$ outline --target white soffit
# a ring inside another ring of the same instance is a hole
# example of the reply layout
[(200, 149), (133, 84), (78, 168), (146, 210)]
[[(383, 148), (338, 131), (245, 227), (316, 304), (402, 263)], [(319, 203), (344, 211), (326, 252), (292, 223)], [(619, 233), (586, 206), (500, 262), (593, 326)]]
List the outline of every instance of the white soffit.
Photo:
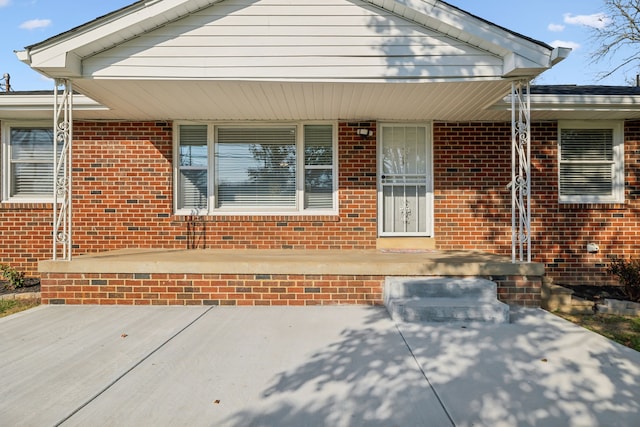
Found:
[[(98, 96), (112, 95), (116, 101), (112, 108), (106, 108), (84, 95), (74, 94), (74, 118), (78, 120), (196, 120), (200, 121), (271, 120), (379, 120), (410, 121), (423, 120), (446, 121), (500, 121), (507, 122), (511, 120), (510, 103), (503, 95), (510, 85), (509, 81), (493, 82), (428, 84), (380, 84), (241, 82), (184, 82), (179, 85), (165, 81), (76, 81), (79, 85)], [(640, 119), (640, 95), (579, 95), (559, 94), (532, 94), (531, 115), (534, 121), (570, 119), (583, 120), (619, 120)], [(4, 94), (0, 94), (0, 120), (51, 120), (53, 107), (53, 96), (51, 92), (39, 91)], [(484, 99), (498, 100), (491, 106), (482, 105)], [(138, 99), (141, 103), (130, 103), (129, 99)]]
[(493, 104), (510, 90), (511, 83), (505, 80), (499, 81), (417, 84), (370, 83), (284, 82), (184, 81), (177, 84), (171, 81), (131, 81), (83, 80), (74, 82), (74, 87), (95, 99), (110, 99), (110, 111), (101, 118), (135, 120), (261, 120), (361, 120), (365, 119), (388, 120), (478, 120), (489, 117), (509, 116), (504, 112), (486, 112), (487, 103)]

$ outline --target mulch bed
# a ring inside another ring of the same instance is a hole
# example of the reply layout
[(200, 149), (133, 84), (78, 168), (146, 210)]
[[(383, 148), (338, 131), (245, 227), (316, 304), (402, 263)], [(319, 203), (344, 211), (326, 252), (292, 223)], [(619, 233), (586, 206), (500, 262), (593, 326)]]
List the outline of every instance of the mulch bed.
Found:
[(574, 296), (584, 299), (592, 301), (598, 298), (602, 299), (606, 298), (611, 299), (626, 300), (627, 298), (625, 295), (621, 286), (603, 285), (602, 286), (596, 285), (574, 285), (558, 284), (563, 287), (574, 291)]
[(25, 283), (23, 287), (12, 289), (8, 286), (8, 282), (4, 281), (0, 281), (0, 295), (9, 294), (19, 293), (40, 292), (40, 278), (25, 278)]

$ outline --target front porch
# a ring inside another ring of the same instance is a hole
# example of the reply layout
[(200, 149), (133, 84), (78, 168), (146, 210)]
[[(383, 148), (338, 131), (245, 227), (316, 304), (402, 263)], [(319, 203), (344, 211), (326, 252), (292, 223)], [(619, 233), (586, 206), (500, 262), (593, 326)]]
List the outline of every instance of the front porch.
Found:
[(142, 305), (271, 305), (382, 304), (382, 293), (385, 277), (392, 276), (422, 277), (427, 276), (481, 277), (497, 282), (499, 299), (506, 303), (527, 306), (539, 306), (544, 265), (539, 263), (512, 263), (510, 257), (474, 251), (406, 250), (344, 250), (340, 251), (284, 250), (225, 250), (128, 249), (74, 257), (72, 261), (42, 261), (39, 265), (43, 304), (119, 304)]

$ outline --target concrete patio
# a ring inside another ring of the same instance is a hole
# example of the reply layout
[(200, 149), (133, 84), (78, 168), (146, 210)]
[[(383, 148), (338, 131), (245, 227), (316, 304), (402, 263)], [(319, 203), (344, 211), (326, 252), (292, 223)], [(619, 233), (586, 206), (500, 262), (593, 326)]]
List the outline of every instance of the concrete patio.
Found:
[(312, 307), (205, 307), (43, 306), (0, 320), (0, 377), (3, 381), (0, 412), (3, 425), (24, 426), (386, 426), (635, 426), (640, 418), (640, 354), (538, 309), (513, 308), (511, 323), (502, 325), (458, 324), (395, 324), (382, 307), (346, 306)]

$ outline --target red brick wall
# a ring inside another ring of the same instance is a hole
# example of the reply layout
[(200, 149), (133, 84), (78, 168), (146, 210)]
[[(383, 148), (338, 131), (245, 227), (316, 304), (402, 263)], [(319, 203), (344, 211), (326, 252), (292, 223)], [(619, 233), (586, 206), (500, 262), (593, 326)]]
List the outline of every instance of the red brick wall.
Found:
[[(172, 124), (167, 122), (77, 122), (74, 126), (74, 254), (132, 247), (196, 248), (329, 249), (371, 249), (376, 243), (376, 138), (362, 139), (355, 135), (355, 128), (364, 127), (375, 128), (374, 122), (339, 123), (339, 194), (340, 216), (217, 216), (192, 218), (172, 215)], [(639, 256), (639, 203), (640, 121), (625, 125), (626, 179), (626, 202), (622, 205), (560, 205), (557, 201), (557, 147), (555, 122), (534, 123), (532, 130), (533, 260), (545, 263), (548, 272), (558, 282), (611, 281), (604, 271), (610, 256)], [(441, 249), (474, 249), (507, 255), (511, 254), (511, 212), (510, 191), (505, 187), (510, 180), (511, 144), (510, 123), (434, 123), (435, 226), (437, 247)], [(0, 262), (9, 263), (31, 275), (35, 274), (38, 260), (51, 258), (51, 206), (46, 204), (2, 204), (0, 208), (0, 227), (3, 243), (0, 247)], [(593, 241), (600, 245), (600, 254), (586, 254), (585, 245)]]
[[(614, 281), (605, 271), (611, 257), (618, 256), (639, 258), (640, 252), (640, 120), (625, 123), (625, 203), (617, 205), (595, 204), (582, 205), (558, 203), (557, 122), (539, 122), (532, 125), (531, 177), (532, 181), (532, 235), (533, 261), (545, 263), (547, 276), (552, 277), (556, 283), (606, 283)], [(499, 123), (434, 123), (435, 224), (437, 247), (441, 249), (474, 249), (509, 255), (511, 251), (511, 192), (505, 187), (511, 179), (511, 124)], [(600, 253), (588, 254), (585, 249), (588, 242), (599, 243)]]
[(385, 278), (381, 276), (304, 275), (279, 275), (261, 274), (255, 275), (233, 274), (72, 274), (45, 273), (42, 280), (48, 284), (42, 291), (42, 303), (57, 304), (117, 304), (140, 305), (289, 305), (360, 304), (373, 305), (382, 301), (382, 284)]
[(74, 170), (76, 174), (75, 229), (76, 253), (94, 252), (126, 247), (298, 249), (358, 249), (375, 247), (375, 202), (376, 192), (375, 169), (375, 138), (354, 143), (355, 129), (361, 125), (374, 126), (368, 123), (342, 123), (339, 128), (339, 155), (344, 165), (340, 170), (340, 216), (268, 215), (193, 217), (173, 216), (172, 177), (172, 132), (170, 123), (125, 123), (121, 124), (77, 123), (74, 131), (76, 164)]
[(73, 206), (73, 232), (74, 254), (103, 251), (131, 247), (172, 247), (175, 243), (176, 227), (171, 226), (172, 202), (172, 124), (164, 122), (97, 123), (91, 122), (74, 123)]
[(38, 260), (52, 259), (52, 204), (40, 203), (0, 203), (0, 263), (7, 264), (31, 276), (35, 274)]
[(433, 128), (434, 162), (434, 229), (438, 249), (457, 249), (486, 251), (501, 254), (511, 255), (511, 193), (506, 187), (510, 180), (511, 170), (511, 123), (434, 123)]
[[(606, 274), (606, 267), (612, 257), (640, 258), (640, 121), (627, 121), (625, 125), (625, 202), (621, 204), (558, 204), (557, 199), (557, 124), (552, 122), (535, 126), (533, 136), (535, 150), (532, 155), (533, 182), (532, 189), (534, 196), (533, 213), (534, 217), (533, 230), (536, 260), (545, 263), (548, 275), (554, 278), (556, 283), (603, 283), (614, 282), (613, 278)], [(598, 243), (600, 250), (597, 254), (587, 254), (586, 245), (591, 242)]]

